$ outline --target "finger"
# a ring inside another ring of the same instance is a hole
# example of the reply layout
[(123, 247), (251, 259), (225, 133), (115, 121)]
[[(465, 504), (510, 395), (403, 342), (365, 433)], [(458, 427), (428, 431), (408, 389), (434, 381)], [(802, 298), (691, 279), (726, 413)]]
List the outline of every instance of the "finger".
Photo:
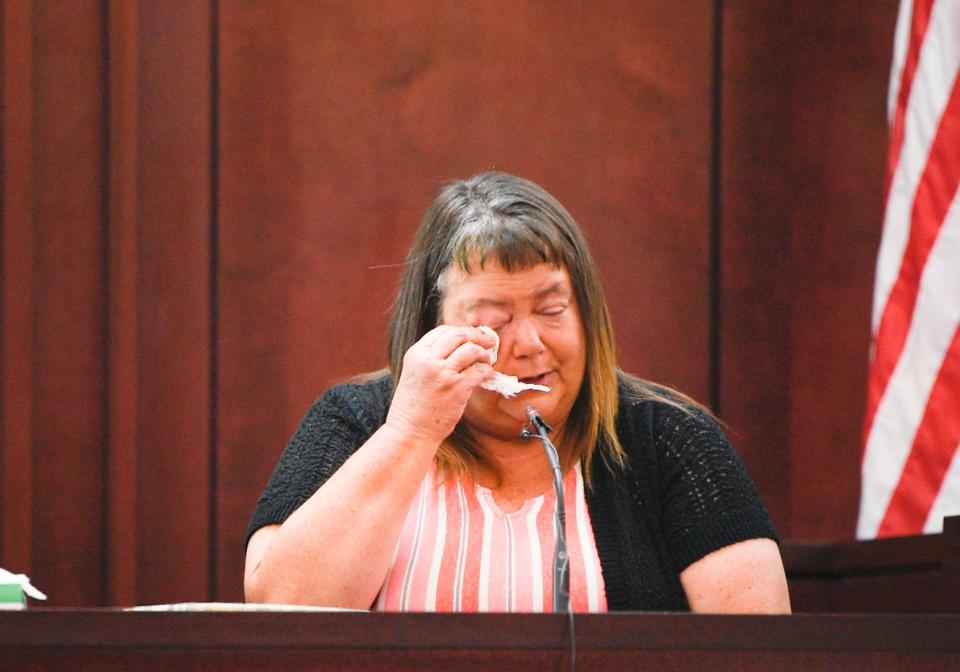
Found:
[(434, 356), (443, 358), (449, 355), (459, 345), (470, 340), (465, 331), (470, 327), (447, 325), (439, 325), (425, 334), (415, 345), (429, 352)]
[(435, 344), (438, 339), (449, 332), (452, 328), (450, 325), (445, 325), (441, 324), (427, 332), (418, 342), (428, 348)]
[(451, 327), (439, 334), (428, 346), (434, 356), (447, 359), (457, 348), (466, 343), (473, 343), (486, 350), (496, 345), (496, 337), (476, 327)]
[(477, 362), (464, 370), (463, 374), (466, 379), (467, 384), (473, 387), (478, 386), (493, 376), (495, 372), (492, 366), (485, 362)]
[(447, 365), (457, 372), (463, 372), (470, 367), (476, 364), (481, 363), (489, 366), (490, 361), (487, 349), (473, 342), (464, 342), (453, 351), (449, 356), (445, 358)]

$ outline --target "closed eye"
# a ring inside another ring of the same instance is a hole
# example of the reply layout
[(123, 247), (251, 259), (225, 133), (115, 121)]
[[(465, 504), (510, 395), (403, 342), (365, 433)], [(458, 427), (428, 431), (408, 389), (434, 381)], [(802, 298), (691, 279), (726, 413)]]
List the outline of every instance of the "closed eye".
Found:
[(499, 333), (503, 328), (510, 320), (485, 320), (483, 321), (477, 321), (474, 326), (484, 325), (489, 327), (495, 331)]
[(567, 306), (565, 305), (560, 305), (550, 306), (545, 308), (540, 311), (541, 314), (548, 316), (559, 316), (566, 310)]
[(511, 321), (511, 316), (509, 312), (502, 310), (483, 310), (468, 316), (469, 322), (475, 326), (485, 325), (499, 332), (505, 326)]

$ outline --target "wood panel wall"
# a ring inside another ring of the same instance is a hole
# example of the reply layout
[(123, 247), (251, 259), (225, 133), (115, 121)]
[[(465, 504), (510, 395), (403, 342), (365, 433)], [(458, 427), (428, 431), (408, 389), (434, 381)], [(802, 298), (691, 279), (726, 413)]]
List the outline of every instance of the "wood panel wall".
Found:
[(839, 539), (853, 537), (859, 502), (859, 446), (865, 397), (874, 264), (883, 218), (882, 190), (886, 151), (886, 96), (897, 2), (850, 1), (830, 3), (748, 0), (724, 3), (722, 42), (723, 49), (721, 163), (718, 381), (720, 408), (780, 529), (797, 539)]
[(242, 540), (247, 517), (290, 431), (323, 388), (356, 372), (384, 365), (386, 314), (410, 235), (435, 190), (446, 180), (493, 168), (515, 172), (543, 184), (570, 209), (587, 234), (609, 295), (623, 367), (710, 401), (722, 412), (784, 536), (840, 538), (852, 535), (872, 264), (879, 230), (886, 77), (896, 4), (720, 2), (515, 3), (249, 2), (6, 0), (2, 20), (2, 281), (0, 472), (0, 566), (29, 573), (57, 606), (241, 599)]

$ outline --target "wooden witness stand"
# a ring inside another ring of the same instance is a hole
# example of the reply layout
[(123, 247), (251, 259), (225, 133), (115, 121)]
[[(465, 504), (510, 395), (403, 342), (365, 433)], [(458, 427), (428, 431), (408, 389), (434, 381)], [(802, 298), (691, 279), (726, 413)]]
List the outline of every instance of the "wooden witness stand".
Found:
[[(796, 612), (790, 616), (730, 616), (682, 614), (608, 614), (575, 616), (576, 670), (781, 670), (960, 671), (960, 518), (947, 519), (944, 534), (876, 541), (785, 545), (784, 552)], [(549, 614), (215, 613), (151, 612), (100, 610), (35, 609), (0, 614), (0, 669), (35, 670), (425, 670), (570, 670), (569, 622), (565, 616)]]
[[(54, 610), (0, 615), (0, 670), (213, 670), (236, 671), (271, 670), (569, 670), (568, 620), (563, 615), (497, 614), (231, 613), (138, 613)], [(765, 617), (676, 614), (608, 614), (576, 617), (576, 670), (752, 670), (869, 670), (873, 672), (915, 670), (952, 672), (960, 669), (960, 615), (805, 615)]]

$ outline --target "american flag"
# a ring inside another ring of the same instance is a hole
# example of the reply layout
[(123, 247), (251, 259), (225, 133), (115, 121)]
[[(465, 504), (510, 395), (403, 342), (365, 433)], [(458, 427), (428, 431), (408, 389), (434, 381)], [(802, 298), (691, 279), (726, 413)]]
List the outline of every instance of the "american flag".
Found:
[(857, 536), (863, 538), (940, 532), (944, 515), (960, 514), (960, 330), (960, 201), (957, 188), (960, 177), (960, 0), (903, 0), (898, 14), (888, 102), (890, 137), (887, 167), (885, 220), (877, 265), (872, 320), (872, 342), (862, 460), (862, 487)]

